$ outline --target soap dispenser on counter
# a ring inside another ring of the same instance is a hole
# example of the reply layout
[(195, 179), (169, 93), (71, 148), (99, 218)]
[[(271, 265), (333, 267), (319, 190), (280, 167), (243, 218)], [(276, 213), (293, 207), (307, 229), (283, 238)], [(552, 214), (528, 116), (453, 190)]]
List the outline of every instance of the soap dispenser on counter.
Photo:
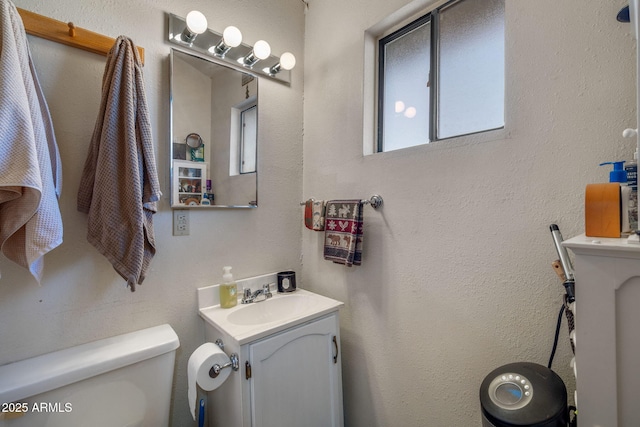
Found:
[(231, 308), (237, 305), (237, 285), (232, 276), (231, 271), (232, 266), (224, 266), (223, 269), (223, 282), (219, 286), (220, 308)]
[(612, 164), (614, 169), (610, 172), (609, 183), (587, 184), (585, 198), (585, 235), (589, 237), (602, 237), (619, 238), (624, 234), (630, 233), (629, 214), (629, 203), (631, 195), (631, 189), (627, 184), (627, 172), (623, 168), (624, 161), (600, 163), (600, 166)]

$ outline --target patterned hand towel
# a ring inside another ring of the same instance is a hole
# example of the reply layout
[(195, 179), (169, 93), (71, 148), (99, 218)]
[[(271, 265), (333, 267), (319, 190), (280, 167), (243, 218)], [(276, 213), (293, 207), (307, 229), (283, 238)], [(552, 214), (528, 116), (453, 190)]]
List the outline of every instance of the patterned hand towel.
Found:
[(322, 200), (318, 200), (310, 199), (305, 202), (304, 221), (305, 227), (311, 230), (318, 231), (324, 231), (325, 213), (325, 202)]
[(309, 199), (305, 202), (304, 215), (304, 224), (307, 229), (313, 230), (313, 207), (314, 199)]
[(324, 259), (348, 266), (357, 265), (361, 265), (362, 251), (363, 227), (363, 205), (361, 200), (333, 200), (326, 203), (325, 231), (324, 254)]
[(12, 2), (8, 0), (0, 0), (0, 244), (5, 256), (22, 267), (27, 268), (39, 283), (42, 277), (44, 255), (62, 243), (63, 229), (58, 200), (62, 185), (61, 163), (49, 110), (40, 86), (30, 54), (26, 35), (21, 18)]
[(102, 83), (102, 99), (98, 116), (81, 179), (77, 202), (79, 211), (88, 213), (88, 241), (102, 253), (112, 264), (114, 268), (126, 281), (132, 292), (136, 290), (134, 285), (142, 283), (152, 258), (156, 252), (152, 216), (157, 210), (157, 202), (161, 195), (157, 175), (149, 115), (146, 102), (142, 72), (142, 67), (137, 48), (129, 38), (120, 35), (109, 53)]
[(312, 207), (312, 229), (315, 231), (324, 231), (325, 217), (326, 213), (325, 212), (326, 206), (324, 200), (314, 200)]

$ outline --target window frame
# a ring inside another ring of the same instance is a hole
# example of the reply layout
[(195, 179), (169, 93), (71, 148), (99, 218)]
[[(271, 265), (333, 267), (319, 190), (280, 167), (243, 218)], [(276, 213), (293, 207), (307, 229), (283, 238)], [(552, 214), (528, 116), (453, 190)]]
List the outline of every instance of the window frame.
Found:
[[(229, 144), (229, 176), (236, 176), (254, 173), (257, 173), (257, 159), (258, 141), (256, 138), (256, 158), (255, 171), (249, 172), (241, 172), (242, 155), (241, 151), (243, 148), (243, 122), (242, 113), (247, 110), (253, 107), (258, 107), (258, 100), (256, 95), (249, 98), (230, 108), (230, 121)], [(258, 126), (258, 120), (259, 110), (256, 108), (256, 133)]]
[[(439, 93), (440, 81), (439, 77), (440, 65), (440, 14), (447, 9), (467, 0), (450, 0), (439, 5), (427, 12), (418, 14), (416, 18), (394, 30), (384, 33), (376, 39), (376, 55), (377, 72), (376, 87), (376, 130), (375, 134), (376, 140), (374, 153), (384, 153), (384, 125), (384, 118), (385, 48), (388, 43), (395, 41), (424, 25), (430, 24), (430, 47), (429, 98), (429, 124), (428, 141), (417, 146), (427, 145), (434, 142), (449, 140), (466, 136), (480, 134), (505, 129), (506, 123), (506, 116), (502, 126), (441, 138), (438, 137), (439, 109)], [(503, 114), (506, 113), (506, 99), (503, 103)], [(413, 147), (414, 146), (401, 147), (400, 150)]]
[(253, 154), (254, 157), (253, 162), (253, 169), (245, 171), (245, 153), (246, 149), (245, 147), (246, 139), (245, 137), (246, 133), (245, 131), (247, 123), (245, 119), (247, 111), (253, 110), (255, 114), (255, 128), (257, 129), (257, 113), (258, 115), (257, 103), (253, 103), (240, 110), (239, 115), (240, 134), (239, 143), (239, 175), (255, 173), (257, 170), (257, 130), (256, 132), (256, 140), (254, 141)]

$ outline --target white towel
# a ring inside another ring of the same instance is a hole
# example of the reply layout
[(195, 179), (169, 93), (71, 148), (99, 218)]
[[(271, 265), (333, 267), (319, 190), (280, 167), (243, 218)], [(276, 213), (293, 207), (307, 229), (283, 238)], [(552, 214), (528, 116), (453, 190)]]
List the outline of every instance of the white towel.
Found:
[(142, 75), (142, 65), (135, 44), (128, 38), (120, 35), (108, 55), (102, 83), (102, 101), (83, 172), (77, 199), (79, 211), (88, 213), (88, 241), (102, 253), (112, 264), (115, 270), (126, 280), (132, 292), (136, 285), (143, 282), (151, 260), (155, 253), (155, 245), (152, 216), (157, 210), (156, 204), (161, 195), (157, 175), (149, 115), (147, 108)]
[(7, 258), (28, 269), (39, 283), (42, 277), (44, 255), (62, 243), (62, 222), (58, 202), (62, 185), (61, 163), (48, 108), (40, 87), (30, 53), (23, 23), (13, 3), (8, 0), (0, 0), (0, 23), (1, 27), (0, 54), (0, 243), (2, 251)]

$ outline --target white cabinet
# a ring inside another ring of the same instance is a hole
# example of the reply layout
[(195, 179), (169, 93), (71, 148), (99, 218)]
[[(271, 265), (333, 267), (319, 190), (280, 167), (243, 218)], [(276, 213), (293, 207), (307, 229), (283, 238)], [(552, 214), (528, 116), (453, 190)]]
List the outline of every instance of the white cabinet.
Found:
[(336, 316), (334, 315), (286, 331), (249, 345), (249, 361), (251, 368), (250, 389), (252, 427), (317, 427), (342, 426), (342, 406), (341, 377), (337, 322)]
[(343, 427), (342, 381), (338, 310), (320, 317), (251, 342), (240, 344), (223, 331), (209, 325), (205, 328), (207, 341), (212, 342), (219, 338), (223, 340), (226, 353), (237, 352), (240, 359), (240, 371), (232, 373), (222, 386), (208, 394), (209, 400), (208, 418), (210, 427)]
[(564, 241), (563, 245), (571, 249), (575, 255), (576, 334), (577, 410), (580, 426), (625, 427), (640, 427), (640, 413), (637, 408), (640, 391), (640, 284), (640, 245), (627, 243), (626, 239), (590, 238), (583, 235)]
[(197, 206), (210, 204), (209, 200), (205, 197), (206, 191), (207, 167), (207, 163), (181, 160), (173, 160), (172, 171), (172, 207), (189, 206)]

